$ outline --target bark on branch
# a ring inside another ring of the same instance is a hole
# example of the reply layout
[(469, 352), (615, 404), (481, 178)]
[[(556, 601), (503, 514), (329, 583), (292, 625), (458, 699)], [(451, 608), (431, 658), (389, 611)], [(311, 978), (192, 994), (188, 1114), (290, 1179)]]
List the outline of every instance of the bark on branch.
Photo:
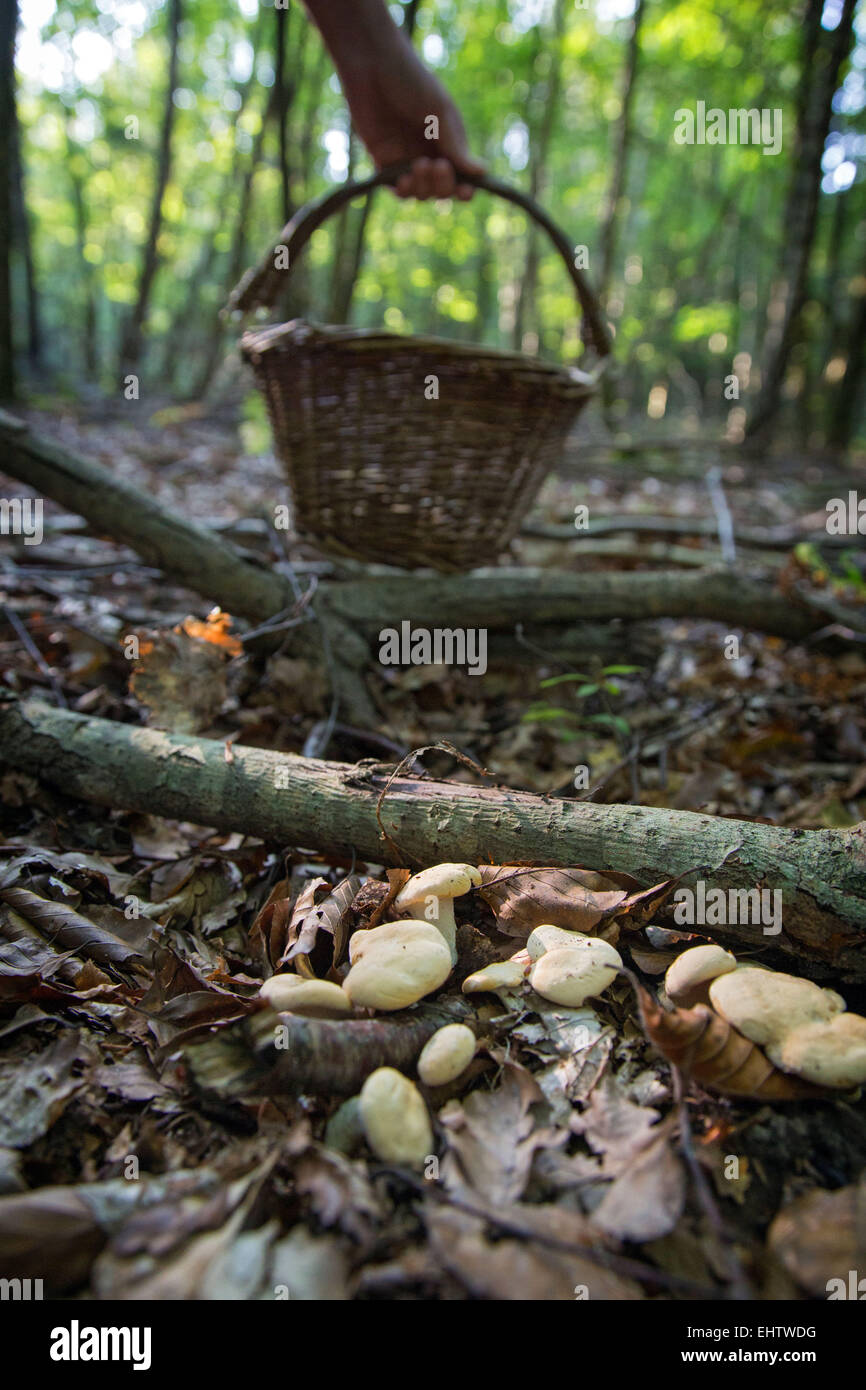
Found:
[(34, 701), (9, 699), (0, 706), (0, 762), (47, 780), (69, 794), (103, 805), (191, 821), (337, 855), (416, 867), (442, 860), (537, 863), (629, 872), (645, 886), (679, 874), (724, 889), (761, 887), (782, 892), (782, 931), (766, 936), (759, 924), (706, 929), (721, 939), (779, 953), (808, 973), (844, 980), (866, 980), (866, 822), (849, 831), (804, 831), (672, 810), (566, 801), (505, 789), (405, 776), (388, 783), (387, 770), (316, 760), (235, 745), (229, 762), (222, 742), (164, 733), (57, 710)]

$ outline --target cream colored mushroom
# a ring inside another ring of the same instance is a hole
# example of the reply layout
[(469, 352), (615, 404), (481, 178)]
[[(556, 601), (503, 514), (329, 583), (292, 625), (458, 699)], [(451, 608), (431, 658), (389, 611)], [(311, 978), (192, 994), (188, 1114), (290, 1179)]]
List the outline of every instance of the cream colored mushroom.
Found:
[(476, 1040), (473, 1031), (465, 1024), (455, 1023), (446, 1025), (436, 1031), (422, 1049), (417, 1066), (419, 1078), (428, 1086), (441, 1086), (453, 1081), (465, 1071), (475, 1054)]
[(445, 939), (451, 956), (452, 964), (456, 964), (456, 923), (452, 900), (481, 885), (482, 879), (479, 870), (470, 864), (444, 863), (427, 869), (411, 877), (396, 897), (393, 905), (396, 911), (408, 913), (411, 918), (433, 923)]
[(553, 924), (540, 924), (530, 934), (526, 943), (526, 949), (532, 961), (539, 959), (546, 951), (558, 948), (568, 948), (578, 944), (585, 934), (575, 931), (561, 928)]
[(422, 1168), (433, 1147), (432, 1127), (424, 1099), (413, 1083), (394, 1068), (382, 1067), (372, 1072), (365, 1081), (359, 1096), (359, 1113), (364, 1132), (371, 1149), (383, 1161), (404, 1164), (416, 1168)]
[(866, 1018), (855, 1014), (838, 1013), (828, 1021), (806, 1024), (792, 1030), (780, 1042), (767, 1044), (767, 1057), (783, 1070), (797, 1074), (813, 1084), (830, 1088), (851, 1089), (866, 1083)]
[(522, 962), (514, 959), (491, 963), (467, 977), (462, 986), (462, 993), (490, 992), (502, 989), (515, 989), (524, 981), (527, 966)]
[(405, 929), (410, 926), (413, 931), (413, 939), (419, 939), (424, 936), (431, 941), (439, 944), (442, 940), (442, 935), (433, 924), (412, 919), (407, 919), (357, 931), (351, 936), (349, 944), (349, 962), (353, 965), (359, 960), (370, 945), (376, 946), (394, 935), (398, 936), (405, 935)]
[(728, 1022), (751, 1041), (763, 1047), (778, 1043), (795, 1030), (807, 1025), (828, 1022), (845, 1008), (844, 1001), (833, 991), (823, 989), (812, 982), (783, 973), (741, 965), (734, 971), (717, 977), (710, 983), (709, 996), (713, 1008)]
[(452, 963), (447, 945), (437, 931), (432, 931), (427, 923), (407, 921), (372, 929), (368, 940), (343, 981), (343, 989), (353, 1004), (385, 1011), (402, 1009), (416, 1002), (442, 985), (451, 973)]
[(594, 937), (583, 937), (580, 944), (548, 950), (534, 963), (529, 976), (530, 985), (538, 994), (552, 1002), (570, 1007), (579, 1007), (589, 998), (601, 994), (612, 982), (622, 964), (619, 954), (609, 943)]
[(261, 986), (260, 995), (276, 1012), (289, 1012), (316, 1017), (340, 1016), (351, 1012), (351, 1001), (340, 986), (324, 980), (303, 978), (292, 973), (274, 975)]
[(709, 996), (709, 985), (715, 978), (738, 969), (738, 962), (734, 955), (715, 943), (689, 948), (676, 958), (666, 972), (664, 981), (666, 994), (677, 1006), (690, 1007), (698, 1003), (707, 1003)]

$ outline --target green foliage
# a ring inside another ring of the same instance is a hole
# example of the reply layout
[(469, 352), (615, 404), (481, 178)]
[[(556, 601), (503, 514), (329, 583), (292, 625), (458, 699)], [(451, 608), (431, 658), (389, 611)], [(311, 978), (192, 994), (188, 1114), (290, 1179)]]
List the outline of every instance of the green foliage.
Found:
[[(774, 0), (647, 0), (632, 113), (633, 132), (608, 302), (620, 364), (612, 418), (645, 420), (652, 387), (667, 414), (729, 418), (756, 388), (772, 290), (788, 233), (783, 212), (796, 153), (794, 135), (802, 34), (799, 8)], [(152, 197), (167, 74), (166, 7), (162, 0), (59, 0), (40, 31), (35, 21), (50, 11), (50, 0), (24, 10), (19, 97), (28, 198), (51, 370), (63, 380), (93, 374), (80, 347), (87, 331), (97, 337), (98, 384), (116, 391), (115, 362), (121, 326), (135, 292)], [(275, 77), (275, 11), (252, 0), (187, 0), (184, 11), (172, 170), (165, 196), (145, 371), (152, 387), (179, 395), (193, 388), (217, 331), (227, 353), (235, 331), (214, 317), (240, 269), (260, 257), (284, 223), (278, 133), (268, 108)], [(582, 9), (566, 0), (491, 0), (485, 4), (421, 0), (414, 41), (456, 97), (474, 148), (494, 173), (536, 193), (574, 244), (588, 246), (590, 277), (598, 273), (599, 225), (611, 178), (629, 21), (603, 18), (614, 6)], [(528, 263), (527, 219), (517, 210), (481, 194), (470, 205), (400, 204), (384, 192), (374, 197), (349, 314), (354, 323), (486, 342), (561, 360), (579, 351), (579, 317), (564, 266), (539, 234), (537, 279), (514, 324)], [(866, 234), (866, 118), (854, 87), (834, 126), (859, 174), (847, 192), (823, 194), (797, 371), (788, 394), (801, 419), (824, 410), (826, 361), (843, 350)], [(289, 11), (287, 74), (293, 97), (287, 120), (290, 192), (294, 206), (320, 194), (345, 174), (332, 152), (347, 127), (345, 105), (318, 35), (297, 3)], [(724, 109), (757, 106), (783, 111), (783, 153), (770, 158), (751, 145), (678, 146), (673, 140), (675, 111), (701, 100)], [(340, 223), (332, 219), (313, 239), (298, 270), (288, 311), (327, 320), (333, 295)], [(724, 398), (724, 384), (737, 354), (748, 386), (735, 404)], [(367, 154), (354, 142), (350, 157), (355, 177), (370, 170)], [(547, 148), (541, 134), (554, 86), (557, 93)], [(840, 198), (844, 198), (844, 236), (832, 235)], [(554, 5), (562, 7), (562, 38), (554, 41)], [(130, 116), (139, 121), (138, 139), (127, 139)], [(866, 56), (862, 26), (858, 73)]]
[(640, 668), (622, 664), (606, 665), (595, 679), (587, 675), (574, 672), (544, 679), (538, 685), (543, 690), (561, 687), (577, 687), (570, 690), (575, 704), (570, 707), (550, 705), (544, 702), (532, 703), (522, 716), (522, 723), (549, 723), (555, 725), (556, 737), (565, 740), (577, 738), (581, 730), (608, 729), (624, 738), (628, 737), (630, 726), (624, 717), (608, 709), (591, 712), (584, 708), (591, 702), (598, 703), (597, 697), (612, 696), (619, 696), (622, 692), (621, 687), (611, 676), (635, 674)]

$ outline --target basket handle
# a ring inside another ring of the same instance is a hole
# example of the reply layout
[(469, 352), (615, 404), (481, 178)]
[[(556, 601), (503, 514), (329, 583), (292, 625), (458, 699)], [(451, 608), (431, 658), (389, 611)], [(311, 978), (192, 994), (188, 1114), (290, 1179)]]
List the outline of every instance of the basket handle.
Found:
[[(294, 264), (294, 258), (326, 220), (353, 199), (382, 185), (394, 185), (400, 176), (411, 169), (410, 161), (385, 167), (365, 180), (347, 183), (300, 209), (284, 228), (277, 243), (256, 266), (247, 271), (230, 295), (224, 310), (225, 314), (273, 306)], [(485, 173), (473, 174), (460, 172), (459, 179), (502, 198), (523, 209), (544, 229), (561, 257), (572, 280), (588, 331), (584, 338), (600, 357), (607, 357), (611, 351), (610, 338), (599, 303), (587, 279), (574, 264), (572, 247), (562, 231), (530, 196)], [(276, 254), (281, 247), (288, 252), (288, 269), (277, 269)]]

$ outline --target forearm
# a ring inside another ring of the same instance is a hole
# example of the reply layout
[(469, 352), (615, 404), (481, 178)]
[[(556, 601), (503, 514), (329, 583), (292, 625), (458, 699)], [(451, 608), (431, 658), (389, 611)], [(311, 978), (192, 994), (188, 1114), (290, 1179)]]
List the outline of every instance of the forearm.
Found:
[(412, 51), (403, 34), (393, 20), (383, 0), (304, 0), (307, 11), (320, 32), (339, 72), (367, 65), (374, 55), (380, 60), (388, 54), (404, 54), (407, 47)]

